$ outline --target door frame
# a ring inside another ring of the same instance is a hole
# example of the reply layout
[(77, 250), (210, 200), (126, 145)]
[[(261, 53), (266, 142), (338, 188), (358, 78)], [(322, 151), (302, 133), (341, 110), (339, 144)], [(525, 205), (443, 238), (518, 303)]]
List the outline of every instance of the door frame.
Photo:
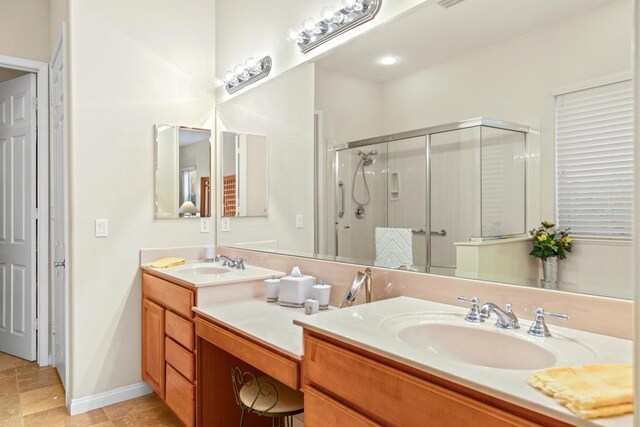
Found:
[(0, 67), (36, 74), (37, 86), (36, 90), (37, 104), (37, 160), (38, 164), (37, 171), (37, 239), (36, 244), (38, 249), (37, 256), (37, 324), (32, 325), (38, 329), (37, 340), (37, 363), (41, 366), (49, 366), (49, 216), (49, 86), (49, 64), (44, 62), (8, 56), (0, 55)]

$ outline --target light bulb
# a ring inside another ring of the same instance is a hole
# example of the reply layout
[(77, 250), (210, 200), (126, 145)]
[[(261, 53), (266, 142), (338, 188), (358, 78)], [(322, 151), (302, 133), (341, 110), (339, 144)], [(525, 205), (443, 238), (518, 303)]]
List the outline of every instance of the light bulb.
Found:
[(257, 63), (255, 59), (251, 57), (246, 60), (245, 65), (247, 69), (253, 69), (256, 67)]
[(356, 0), (356, 1), (353, 6), (353, 10), (357, 12), (359, 12), (363, 11), (364, 7), (364, 1), (362, 0)]
[(328, 28), (328, 24), (323, 21), (320, 21), (315, 24), (313, 33), (319, 35), (323, 34), (323, 33), (327, 32)]
[(232, 71), (227, 71), (225, 74), (224, 79), (225, 83), (229, 84), (233, 81), (235, 80), (235, 76)]
[(234, 72), (236, 76), (239, 81), (244, 81), (248, 79), (249, 77), (249, 72), (245, 68), (243, 65), (239, 64), (234, 67)]
[(342, 4), (344, 9), (348, 11), (352, 11), (357, 1), (358, 0), (342, 0)]
[(316, 22), (314, 18), (308, 17), (310, 18), (305, 19), (303, 22), (302, 26), (304, 31), (308, 33), (313, 33), (314, 31)]
[(333, 16), (333, 23), (337, 25), (342, 23), (344, 22), (345, 16), (341, 11), (336, 11)]
[(215, 78), (214, 80), (214, 84), (216, 88), (221, 88), (225, 86), (226, 85), (224, 81), (223, 80), (219, 78)]
[(333, 22), (333, 18), (335, 11), (335, 9), (331, 6), (325, 6), (321, 11), (321, 17), (324, 22), (328, 24), (329, 23)]
[(287, 35), (287, 39), (292, 42), (297, 42), (300, 32), (298, 29), (292, 27), (292, 28), (289, 29)]

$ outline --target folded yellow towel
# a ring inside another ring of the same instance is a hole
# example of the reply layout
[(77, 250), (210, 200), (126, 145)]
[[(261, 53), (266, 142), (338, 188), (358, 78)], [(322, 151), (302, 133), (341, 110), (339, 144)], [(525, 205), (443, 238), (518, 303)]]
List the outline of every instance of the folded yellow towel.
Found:
[(146, 267), (161, 268), (167, 268), (181, 265), (186, 263), (186, 260), (182, 258), (166, 257), (159, 260), (149, 263), (145, 265)]
[(530, 385), (552, 397), (582, 418), (591, 418), (608, 417), (633, 412), (633, 369), (631, 365), (585, 365), (574, 367), (558, 367), (538, 371), (527, 381)]

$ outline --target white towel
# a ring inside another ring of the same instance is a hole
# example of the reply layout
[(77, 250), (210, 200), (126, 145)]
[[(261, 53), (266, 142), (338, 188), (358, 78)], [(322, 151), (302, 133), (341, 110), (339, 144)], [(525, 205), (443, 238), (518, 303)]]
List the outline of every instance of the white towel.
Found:
[(409, 266), (413, 265), (412, 242), (412, 233), (411, 229), (403, 228), (388, 228), (376, 227), (375, 232), (376, 256), (375, 266), (390, 268), (397, 268), (403, 266)]

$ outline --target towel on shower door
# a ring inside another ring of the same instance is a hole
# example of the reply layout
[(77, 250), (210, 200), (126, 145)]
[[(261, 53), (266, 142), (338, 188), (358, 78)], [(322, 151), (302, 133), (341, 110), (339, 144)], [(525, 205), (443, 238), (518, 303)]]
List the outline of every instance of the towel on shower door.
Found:
[(375, 230), (375, 237), (376, 255), (375, 266), (391, 268), (397, 268), (403, 266), (409, 266), (413, 265), (412, 234), (411, 229), (403, 228), (389, 228), (377, 227)]

